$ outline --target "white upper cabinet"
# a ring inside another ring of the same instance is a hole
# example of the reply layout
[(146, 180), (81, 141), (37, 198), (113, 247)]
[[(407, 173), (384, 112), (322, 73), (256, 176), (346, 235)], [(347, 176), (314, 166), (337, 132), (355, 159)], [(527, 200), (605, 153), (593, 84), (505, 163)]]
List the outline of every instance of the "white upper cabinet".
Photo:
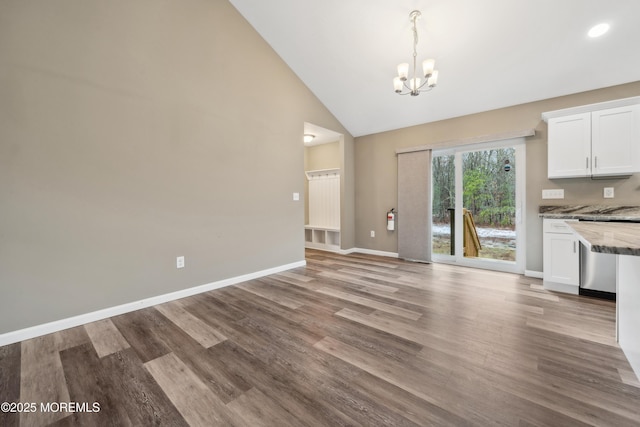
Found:
[(630, 174), (640, 171), (640, 105), (622, 107), (592, 112), (591, 152), (593, 160), (592, 175), (597, 176), (619, 175)]
[(623, 105), (633, 100), (637, 103), (613, 108), (601, 108), (605, 105), (615, 105), (615, 101), (542, 114), (543, 118), (548, 121), (548, 178), (595, 177), (626, 175), (640, 172), (640, 103), (640, 99), (630, 98), (621, 101)]
[(591, 113), (584, 113), (550, 119), (548, 125), (548, 178), (582, 177), (591, 175)]

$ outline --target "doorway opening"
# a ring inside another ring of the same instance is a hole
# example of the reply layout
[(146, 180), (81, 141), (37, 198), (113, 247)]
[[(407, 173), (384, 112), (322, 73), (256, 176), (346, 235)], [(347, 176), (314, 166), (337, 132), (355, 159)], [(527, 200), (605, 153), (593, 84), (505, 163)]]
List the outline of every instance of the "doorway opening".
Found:
[(304, 143), (305, 197), (305, 247), (324, 250), (339, 252), (342, 244), (341, 222), (343, 199), (343, 166), (344, 138), (342, 134), (305, 122), (304, 127), (304, 135), (309, 137)]
[(467, 266), (519, 273), (524, 272), (525, 249), (523, 225), (525, 178), (525, 152), (524, 139), (518, 139), (434, 151), (432, 161), (432, 257), (434, 262), (448, 262)]

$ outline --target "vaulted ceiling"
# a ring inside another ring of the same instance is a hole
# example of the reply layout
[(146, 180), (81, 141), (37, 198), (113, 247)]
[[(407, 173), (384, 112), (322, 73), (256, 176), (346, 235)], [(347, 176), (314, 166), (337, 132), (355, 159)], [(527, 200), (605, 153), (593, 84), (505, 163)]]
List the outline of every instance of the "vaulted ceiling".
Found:
[[(635, 0), (270, 0), (229, 0), (354, 137), (519, 104), (640, 80), (640, 1)], [(439, 74), (438, 86), (434, 90), (415, 97), (394, 94), (392, 82), (398, 62), (410, 62), (413, 42), (409, 14), (414, 8), (423, 12), (418, 24), (418, 60), (434, 57)], [(601, 38), (591, 39), (586, 34), (592, 26), (602, 22), (610, 23), (611, 30)]]

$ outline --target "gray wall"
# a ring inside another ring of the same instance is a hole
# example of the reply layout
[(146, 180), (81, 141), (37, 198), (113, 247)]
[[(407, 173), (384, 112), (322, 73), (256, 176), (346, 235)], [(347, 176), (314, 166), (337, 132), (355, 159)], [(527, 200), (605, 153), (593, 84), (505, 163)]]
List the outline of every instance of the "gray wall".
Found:
[[(192, 0), (119, 2), (92, 0), (5, 0), (0, 3), (0, 291), (0, 333), (11, 331), (293, 262), (304, 260), (304, 203), (292, 201), (292, 192), (303, 192), (303, 122), (310, 122), (345, 134), (345, 145), (353, 147), (353, 139), (226, 0)], [(186, 256), (186, 268), (178, 270), (174, 266), (178, 255)]]
[[(392, 131), (355, 138), (356, 204), (355, 222), (356, 226), (356, 247), (393, 252), (397, 252), (397, 233), (386, 231), (386, 211), (397, 204), (397, 168), (396, 149), (519, 130), (535, 128), (536, 135), (527, 139), (526, 147), (527, 165), (526, 225), (527, 253), (526, 270), (542, 271), (542, 222), (537, 215), (540, 204), (627, 204), (640, 205), (640, 174), (625, 180), (621, 179), (602, 181), (587, 179), (547, 180), (547, 125), (541, 119), (542, 112), (616, 99), (640, 95), (640, 81), (628, 84), (510, 107)], [(565, 200), (541, 200), (541, 190), (549, 188), (565, 188)], [(615, 187), (616, 199), (603, 199), (602, 191), (605, 186)], [(370, 230), (376, 230), (376, 238), (370, 238)], [(402, 221), (401, 211), (398, 217), (399, 228)]]

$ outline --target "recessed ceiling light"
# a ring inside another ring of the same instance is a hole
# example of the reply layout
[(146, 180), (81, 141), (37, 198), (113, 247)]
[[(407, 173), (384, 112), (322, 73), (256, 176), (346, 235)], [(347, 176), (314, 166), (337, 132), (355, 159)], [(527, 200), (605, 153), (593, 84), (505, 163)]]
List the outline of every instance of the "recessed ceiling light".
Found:
[(599, 37), (603, 35), (608, 31), (610, 27), (609, 24), (605, 23), (601, 23), (594, 26), (589, 30), (588, 35), (589, 37), (594, 38)]

